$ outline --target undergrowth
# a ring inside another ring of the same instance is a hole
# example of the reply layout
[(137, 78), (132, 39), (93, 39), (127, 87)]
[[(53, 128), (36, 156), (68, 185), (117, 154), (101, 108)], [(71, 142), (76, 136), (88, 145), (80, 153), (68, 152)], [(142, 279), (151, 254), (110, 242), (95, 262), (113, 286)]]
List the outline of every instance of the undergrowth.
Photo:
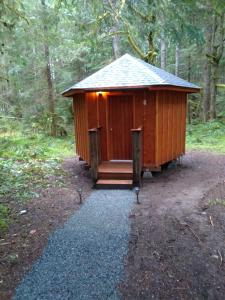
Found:
[(188, 149), (192, 149), (207, 150), (220, 153), (225, 153), (225, 120), (223, 119), (218, 119), (220, 120), (215, 120), (204, 123), (189, 125), (187, 129), (187, 135), (186, 144)]
[(10, 212), (8, 204), (14, 201), (23, 203), (32, 199), (39, 196), (39, 190), (47, 187), (62, 186), (64, 183), (64, 173), (61, 167), (62, 158), (74, 155), (74, 150), (73, 137), (59, 138), (54, 138), (47, 136), (40, 135), (36, 136), (25, 136), (15, 135), (17, 136), (0, 137), (0, 219), (0, 230), (6, 230), (7, 227), (10, 221)]
[(217, 205), (225, 206), (225, 199), (213, 199), (215, 200), (210, 200), (209, 203), (210, 206)]
[(0, 203), (0, 231), (4, 231), (3, 232), (7, 230), (8, 226), (10, 223), (9, 208), (7, 206)]

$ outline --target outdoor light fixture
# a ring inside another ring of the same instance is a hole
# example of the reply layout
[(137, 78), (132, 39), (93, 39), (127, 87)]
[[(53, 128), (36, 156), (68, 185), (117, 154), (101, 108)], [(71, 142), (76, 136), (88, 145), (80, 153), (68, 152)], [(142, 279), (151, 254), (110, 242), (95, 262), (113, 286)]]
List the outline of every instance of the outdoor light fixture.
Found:
[(135, 193), (137, 198), (137, 204), (140, 204), (139, 197), (140, 188), (139, 187), (135, 187), (134, 190)]
[(79, 200), (80, 200), (79, 204), (82, 204), (82, 190), (83, 189), (79, 188), (78, 187), (77, 192), (79, 196)]
[(102, 95), (102, 91), (100, 91), (95, 94), (99, 95), (97, 96)]

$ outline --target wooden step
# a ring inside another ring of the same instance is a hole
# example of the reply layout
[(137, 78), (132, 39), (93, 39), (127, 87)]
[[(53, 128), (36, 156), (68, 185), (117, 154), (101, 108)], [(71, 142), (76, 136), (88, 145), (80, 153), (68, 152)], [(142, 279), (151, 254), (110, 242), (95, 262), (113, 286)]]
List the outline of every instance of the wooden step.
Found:
[(98, 178), (101, 179), (113, 179), (111, 180), (115, 179), (128, 180), (133, 178), (133, 173), (131, 172), (98, 172)]
[(133, 181), (131, 180), (112, 179), (111, 179), (98, 179), (95, 186), (98, 189), (132, 189), (132, 187)]
[(103, 173), (133, 173), (133, 170), (132, 163), (123, 163), (111, 162), (105, 161), (107, 162), (102, 162), (98, 167), (98, 172)]
[(119, 162), (105, 161), (107, 162), (102, 162), (98, 167), (98, 179), (109, 179), (128, 180), (133, 178), (133, 170), (132, 163), (130, 162)]

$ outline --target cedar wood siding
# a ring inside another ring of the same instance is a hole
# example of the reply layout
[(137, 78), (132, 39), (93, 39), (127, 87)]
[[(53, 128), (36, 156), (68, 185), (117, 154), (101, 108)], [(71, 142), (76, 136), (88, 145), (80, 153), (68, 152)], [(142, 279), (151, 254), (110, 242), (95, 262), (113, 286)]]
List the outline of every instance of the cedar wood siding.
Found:
[(134, 99), (135, 99), (134, 104), (134, 128), (143, 127), (142, 143), (143, 142), (143, 154), (142, 160), (145, 167), (155, 167), (155, 151), (156, 129), (155, 125), (156, 121), (156, 96), (155, 98), (156, 93), (143, 90), (136, 92)]
[[(156, 148), (155, 144), (156, 140), (156, 92), (150, 92), (146, 90), (139, 90), (137, 91), (106, 92), (98, 95), (94, 92), (89, 92), (85, 94), (85, 97), (87, 105), (88, 129), (94, 128), (100, 126), (101, 126), (101, 156), (102, 160), (109, 160), (111, 155), (110, 143), (109, 112), (109, 97), (115, 95), (121, 95), (121, 102), (123, 96), (129, 95), (133, 95), (133, 117), (133, 128), (143, 127), (143, 162), (144, 166), (152, 167), (156, 165), (156, 154), (155, 152)], [(146, 100), (146, 105), (144, 105), (144, 100)], [(131, 139), (131, 133), (130, 136)]]
[(186, 111), (187, 94), (183, 92), (167, 91), (161, 91), (135, 90), (137, 91), (117, 92), (105, 92), (98, 96), (95, 92), (88, 92), (84, 94), (78, 94), (74, 96), (74, 110), (76, 145), (76, 153), (89, 164), (89, 152), (88, 129), (101, 126), (101, 156), (103, 161), (110, 159), (109, 122), (109, 105), (108, 101), (110, 95), (120, 94), (122, 99), (122, 94), (133, 94), (133, 123), (133, 128), (137, 128), (141, 126), (143, 129), (143, 167), (157, 167), (166, 162), (174, 159), (185, 152)]
[(169, 91), (158, 91), (156, 97), (156, 162), (156, 166), (160, 166), (166, 162), (170, 161), (185, 153), (185, 146), (186, 124), (186, 113), (187, 95), (186, 93)]
[(84, 94), (78, 94), (73, 97), (74, 118), (75, 134), (76, 153), (83, 159), (88, 162), (89, 160), (89, 153), (88, 132), (88, 123), (86, 106)]

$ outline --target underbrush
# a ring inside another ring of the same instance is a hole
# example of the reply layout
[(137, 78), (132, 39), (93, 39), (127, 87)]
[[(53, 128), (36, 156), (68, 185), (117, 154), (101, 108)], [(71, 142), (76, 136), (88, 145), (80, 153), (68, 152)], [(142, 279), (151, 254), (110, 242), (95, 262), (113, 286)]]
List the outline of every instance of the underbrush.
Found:
[(224, 153), (225, 153), (225, 119), (220, 119), (222, 120), (216, 120), (210, 121), (206, 123), (201, 123), (193, 125), (189, 125), (187, 129), (187, 138), (186, 142), (187, 148), (192, 149), (207, 150), (215, 152)]
[(225, 199), (216, 199), (214, 200), (210, 200), (209, 203), (210, 206), (217, 205), (225, 206)]
[(13, 201), (24, 203), (23, 202), (28, 201), (35, 197), (39, 197), (39, 190), (47, 187), (62, 186), (64, 183), (64, 173), (61, 167), (61, 162), (64, 157), (74, 155), (74, 148), (73, 137), (58, 138), (54, 138), (47, 136), (40, 135), (36, 136), (26, 136), (14, 135), (16, 136), (0, 137), (0, 219), (0, 231), (6, 230), (10, 222), (10, 207)]
[(10, 223), (10, 219), (9, 214), (10, 216), (9, 209), (7, 206), (0, 203), (0, 231), (4, 231), (3, 232), (7, 230), (8, 226)]

